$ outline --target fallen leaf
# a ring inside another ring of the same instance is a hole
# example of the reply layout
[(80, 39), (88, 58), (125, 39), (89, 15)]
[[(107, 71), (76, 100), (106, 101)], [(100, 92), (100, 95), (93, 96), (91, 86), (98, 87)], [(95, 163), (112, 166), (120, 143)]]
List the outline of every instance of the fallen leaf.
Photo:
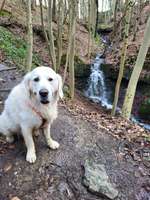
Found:
[(7, 172), (12, 168), (12, 164), (8, 163), (4, 166), (4, 172)]

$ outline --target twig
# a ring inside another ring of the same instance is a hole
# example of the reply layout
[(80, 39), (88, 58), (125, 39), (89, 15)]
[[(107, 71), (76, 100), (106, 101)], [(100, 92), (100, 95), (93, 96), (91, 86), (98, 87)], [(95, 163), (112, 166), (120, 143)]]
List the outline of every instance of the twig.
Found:
[(8, 68), (0, 69), (0, 72), (6, 71), (15, 70), (17, 68), (15, 67), (10, 67), (12, 68)]

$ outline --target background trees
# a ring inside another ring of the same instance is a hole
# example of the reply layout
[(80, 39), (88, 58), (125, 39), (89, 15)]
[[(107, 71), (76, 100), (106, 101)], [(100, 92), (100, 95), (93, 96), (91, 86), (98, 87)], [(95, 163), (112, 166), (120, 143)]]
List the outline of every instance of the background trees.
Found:
[[(123, 40), (123, 45), (122, 49), (121, 54), (120, 66), (119, 73), (116, 85), (114, 99), (112, 111), (112, 115), (115, 115), (116, 110), (118, 101), (120, 88), (121, 82), (123, 77), (124, 69), (125, 62), (127, 49), (128, 43), (128, 39), (130, 24), (131, 14), (133, 2), (132, 0), (126, 0), (125, 3), (125, 7), (124, 12), (126, 13), (124, 19), (124, 31), (123, 35), (124, 33)], [(114, 16), (116, 19), (116, 14)], [(115, 27), (114, 28), (115, 30)]]
[(142, 45), (141, 46), (138, 55), (135, 66), (131, 75), (131, 76), (126, 93), (124, 102), (122, 110), (122, 116), (128, 119), (130, 118), (131, 112), (132, 107), (135, 94), (138, 80), (143, 66), (148, 49), (150, 45), (150, 17), (149, 17), (146, 28)]
[(27, 18), (26, 16), (27, 22), (27, 50), (26, 63), (26, 67), (27, 71), (30, 71), (32, 66), (32, 59), (33, 43), (33, 37), (32, 24), (32, 20), (31, 5), (31, 0), (27, 0), (26, 4), (27, 10)]

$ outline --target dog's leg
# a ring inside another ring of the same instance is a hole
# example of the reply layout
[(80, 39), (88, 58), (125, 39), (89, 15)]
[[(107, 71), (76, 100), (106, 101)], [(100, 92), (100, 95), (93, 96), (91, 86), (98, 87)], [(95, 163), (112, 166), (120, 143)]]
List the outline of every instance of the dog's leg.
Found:
[(33, 163), (37, 160), (36, 159), (35, 147), (32, 135), (32, 129), (28, 127), (24, 126), (20, 127), (22, 128), (22, 134), (24, 138), (25, 143), (27, 148), (26, 160), (31, 163)]
[(14, 142), (14, 138), (13, 134), (9, 131), (9, 127), (6, 125), (8, 125), (7, 121), (8, 121), (5, 115), (6, 114), (1, 114), (0, 117), (0, 133), (4, 135), (6, 137), (6, 141), (10, 143), (13, 143)]
[(47, 143), (48, 146), (52, 149), (58, 149), (59, 147), (59, 143), (51, 138), (50, 131), (50, 124), (45, 128), (44, 129), (44, 133)]
[(40, 134), (40, 130), (38, 129), (39, 130), (34, 130), (33, 132), (33, 136), (34, 134), (37, 138)]

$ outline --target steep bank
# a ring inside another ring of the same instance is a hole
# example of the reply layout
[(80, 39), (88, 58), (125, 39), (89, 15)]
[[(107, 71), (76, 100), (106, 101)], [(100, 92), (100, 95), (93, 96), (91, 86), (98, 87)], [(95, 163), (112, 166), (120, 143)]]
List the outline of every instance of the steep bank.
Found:
[[(6, 28), (13, 33), (15, 37), (19, 37), (25, 41), (26, 39), (26, 14), (25, 10), (22, 5), (18, 0), (12, 1), (8, 0), (5, 4), (4, 11), (0, 13), (0, 26), (2, 26)], [(41, 58), (43, 64), (51, 65), (51, 62), (49, 58), (47, 47), (41, 25), (40, 13), (40, 9), (38, 5), (35, 10), (32, 10), (33, 16), (33, 20), (34, 42), (34, 52), (38, 54)], [(85, 64), (91, 63), (90, 62), (90, 57), (89, 59), (87, 55), (88, 53), (88, 32), (84, 25), (82, 23), (78, 22), (76, 28), (76, 57), (77, 57)], [(67, 55), (66, 54), (68, 43), (68, 28), (67, 21), (63, 27), (64, 30), (63, 35), (63, 55)], [(56, 47), (57, 39), (57, 25), (54, 21), (53, 23), (53, 27), (55, 42), (54, 40)], [(95, 44), (93, 44), (92, 53), (97, 54), (95, 53), (101, 49)], [(6, 55), (5, 57), (5, 52), (3, 52), (0, 48), (0, 59), (3, 60), (8, 56)], [(45, 28), (48, 29), (47, 24), (46, 16), (44, 14)], [(18, 7), (16, 7), (16, 2), (18, 2)], [(46, 13), (46, 9), (45, 12), (43, 13)]]
[[(149, 16), (150, 10), (150, 5), (145, 5), (142, 10), (141, 14), (141, 18), (140, 23), (139, 22), (137, 29), (136, 36), (134, 39), (134, 22), (133, 24), (134, 19), (132, 17), (129, 35), (129, 41), (128, 46), (126, 59), (125, 66), (124, 78), (129, 79), (136, 60), (140, 46), (142, 42), (144, 34), (146, 23)], [(119, 40), (120, 31), (122, 31), (119, 27), (118, 28), (116, 31), (115, 37), (113, 40), (113, 46), (110, 48), (109, 49), (106, 54), (106, 64), (109, 64), (109, 68), (111, 72), (112, 71), (114, 75), (114, 77), (116, 77), (118, 73), (120, 60), (121, 50), (123, 44), (123, 40)], [(149, 48), (144, 65), (144, 67), (140, 76), (140, 80), (146, 83), (150, 84), (150, 48)], [(118, 20), (119, 22), (119, 17)], [(111, 38), (111, 33), (110, 36)]]
[[(137, 30), (135, 35), (135, 18), (134, 14), (135, 14), (136, 7), (134, 8), (131, 20), (129, 35), (129, 42), (127, 50), (124, 73), (123, 78), (120, 94), (119, 102), (120, 108), (122, 105), (127, 85), (131, 75), (133, 68), (135, 64), (140, 47), (142, 43), (146, 25), (149, 15), (150, 11), (150, 7), (149, 3), (145, 3), (140, 14), (141, 18), (137, 24)], [(105, 44), (106, 49), (105, 54), (105, 63), (101, 66), (102, 70), (105, 74), (106, 79), (107, 79), (111, 82), (113, 86), (115, 86), (114, 82), (116, 82), (118, 75), (120, 63), (121, 52), (123, 41), (121, 36), (123, 31), (123, 27), (120, 24), (116, 30), (114, 38), (112, 32), (113, 28), (108, 26), (104, 26), (103, 29), (99, 29), (100, 33)], [(132, 113), (139, 119), (140, 118), (149, 124), (150, 123), (149, 118), (150, 112), (149, 107), (150, 109), (150, 47), (149, 47), (142, 71), (140, 75), (139, 82), (136, 93), (134, 101)], [(121, 18), (120, 12), (117, 15), (117, 21), (119, 22)]]

